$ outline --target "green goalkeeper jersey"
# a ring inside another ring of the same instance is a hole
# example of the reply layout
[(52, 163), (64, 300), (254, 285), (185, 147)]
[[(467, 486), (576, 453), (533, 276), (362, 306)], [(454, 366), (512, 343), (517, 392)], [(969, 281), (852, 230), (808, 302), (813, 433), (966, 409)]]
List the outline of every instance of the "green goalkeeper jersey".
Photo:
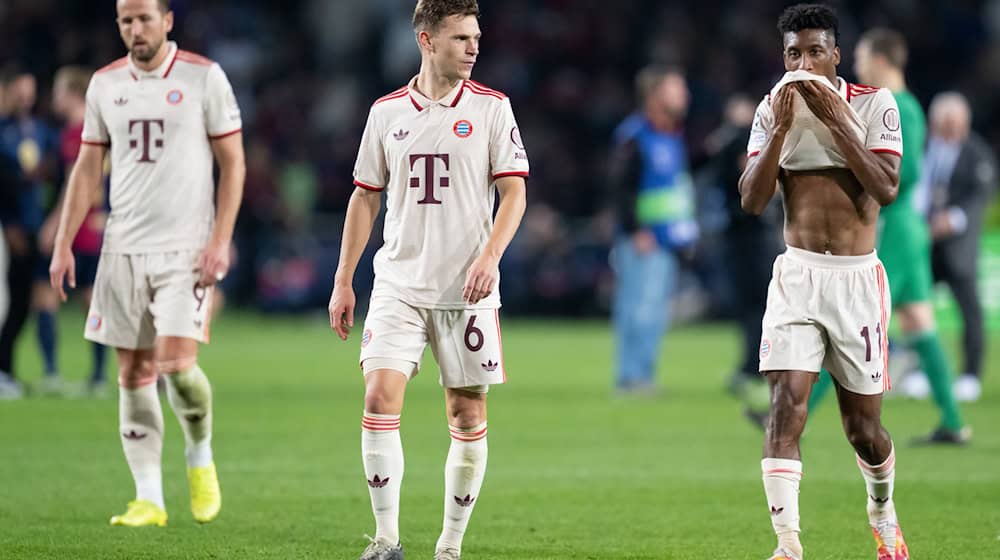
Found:
[(930, 268), (930, 237), (926, 221), (914, 206), (914, 193), (920, 177), (926, 132), (925, 118), (920, 104), (909, 91), (893, 92), (899, 110), (903, 147), (898, 198), (881, 211), (878, 253), (885, 267), (894, 306), (930, 300), (932, 284)]

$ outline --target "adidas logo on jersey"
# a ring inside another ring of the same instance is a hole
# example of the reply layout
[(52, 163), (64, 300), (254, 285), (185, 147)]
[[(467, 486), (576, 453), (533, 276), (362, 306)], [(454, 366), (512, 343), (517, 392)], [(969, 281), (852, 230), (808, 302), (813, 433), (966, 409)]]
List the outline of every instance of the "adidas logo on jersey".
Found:
[(476, 498), (471, 496), (467, 494), (464, 498), (458, 496), (454, 496), (454, 499), (457, 504), (462, 507), (470, 507), (474, 502)]
[(404, 139), (408, 136), (409, 132), (410, 131), (405, 131), (401, 129), (397, 132), (393, 133), (393, 137), (398, 141), (400, 141)]
[(128, 103), (128, 99), (123, 97), (121, 97), (114, 100), (114, 104), (118, 106), (123, 106)]
[(372, 488), (383, 488), (390, 482), (390, 477), (387, 477), (381, 480), (377, 474), (370, 480), (368, 480), (368, 485)]
[(488, 360), (487, 363), (480, 364), (486, 372), (494, 372), (498, 368), (499, 364), (498, 362), (493, 362), (492, 360)]

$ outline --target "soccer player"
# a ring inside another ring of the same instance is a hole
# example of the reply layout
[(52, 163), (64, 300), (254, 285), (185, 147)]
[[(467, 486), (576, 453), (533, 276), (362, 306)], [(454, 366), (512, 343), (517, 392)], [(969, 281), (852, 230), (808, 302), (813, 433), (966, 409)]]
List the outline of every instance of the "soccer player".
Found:
[[(168, 398), (184, 433), (192, 513), (198, 522), (212, 521), (221, 509), (221, 497), (211, 448), (212, 388), (197, 362), (199, 342), (208, 342), (208, 312), (214, 283), (225, 277), (229, 264), (229, 244), (242, 193), (245, 172), (240, 113), (231, 86), (219, 65), (166, 40), (175, 19), (168, 0), (117, 0), (117, 24), (129, 54), (96, 72), (86, 92), (87, 105), (80, 153), (68, 183), (50, 270), (52, 284), (65, 302), (64, 282), (76, 286), (72, 242), (92, 205), (94, 191), (100, 187), (105, 152), (111, 152), (110, 210), (85, 335), (86, 339), (115, 347), (119, 364), (120, 431), (124, 453), (136, 484), (136, 498), (122, 515), (111, 517), (112, 526), (166, 525), (167, 520), (161, 482), (163, 419), (156, 387), (157, 375), (165, 375)], [(220, 168), (216, 209), (213, 216), (213, 154)]]
[[(53, 111), (65, 120), (65, 126), (60, 133), (59, 144), (60, 159), (65, 169), (65, 175), (69, 177), (80, 150), (86, 105), (85, 95), (92, 72), (80, 67), (68, 66), (59, 69), (54, 78), (52, 98)], [(84, 304), (89, 306), (100, 253), (104, 222), (107, 217), (103, 207), (105, 197), (102, 189), (97, 189), (92, 204), (72, 245), (76, 259), (75, 267), (77, 283), (82, 290)], [(43, 344), (47, 362), (55, 363), (56, 347), (54, 315), (59, 305), (59, 296), (49, 283), (35, 285), (34, 294), (39, 310), (39, 340), (46, 338), (41, 335), (43, 318), (48, 315), (50, 338), (47, 345)], [(105, 394), (104, 369), (106, 350), (104, 345), (92, 342), (93, 367), (88, 385), (88, 392), (99, 396)], [(61, 210), (61, 201), (46, 221), (40, 236), (41, 249), (44, 254), (51, 254)], [(58, 376), (47, 379), (58, 380)], [(58, 390), (58, 386), (49, 388)]]
[[(899, 108), (899, 122), (904, 146), (900, 172), (899, 194), (896, 202), (882, 211), (879, 238), (879, 253), (889, 281), (893, 311), (898, 318), (906, 341), (920, 357), (921, 366), (930, 383), (934, 400), (941, 412), (939, 427), (928, 436), (918, 439), (919, 443), (965, 444), (971, 437), (971, 429), (963, 424), (956, 401), (952, 393), (950, 366), (935, 327), (932, 301), (932, 279), (930, 255), (930, 236), (926, 222), (915, 206), (913, 198), (919, 178), (926, 135), (926, 124), (923, 112), (917, 99), (907, 90), (904, 73), (908, 53), (904, 37), (899, 32), (878, 27), (863, 34), (855, 47), (855, 72), (860, 80), (871, 86), (890, 89)], [(810, 399), (810, 410), (815, 406), (832, 383), (828, 375), (822, 375)]]
[[(463, 537), (483, 481), (487, 460), (486, 396), (489, 386), (506, 381), (499, 328), (498, 262), (518, 227), (525, 208), (525, 181), (530, 167), (508, 97), (469, 79), (479, 51), (478, 6), (476, 0), (421, 0), (415, 8), (413, 23), (422, 59), (419, 73), (405, 86), (375, 101), (371, 109), (354, 171), (355, 190), (348, 206), (340, 257), (329, 307), (331, 326), (344, 341), (354, 323), (355, 297), (351, 280), (381, 205), (383, 190), (388, 198), (382, 245), (375, 258), (375, 282), (362, 336), (360, 361), (366, 385), (362, 432), (362, 458), (376, 524), (376, 536), (359, 557), (363, 560), (390, 560), (403, 558), (398, 526), (400, 487), (405, 469), (399, 429), (406, 383), (417, 374), (424, 349), (429, 343), (441, 373), (439, 381), (444, 388), (451, 443), (445, 466), (444, 526), (435, 550), (435, 560), (458, 560)], [(493, 211), (497, 190), (501, 199), (494, 219)]]
[(760, 214), (780, 184), (786, 211), (784, 236), (788, 250), (775, 260), (764, 319), (759, 366), (771, 388), (771, 409), (765, 437), (762, 465), (764, 487), (778, 544), (771, 560), (802, 560), (803, 552), (799, 537), (798, 491), (802, 473), (799, 440), (806, 420), (810, 390), (822, 366), (834, 375), (844, 428), (867, 486), (869, 519), (880, 559), (905, 560), (908, 556), (892, 500), (895, 458), (891, 438), (881, 423), (882, 392), (888, 388), (886, 331), (889, 319), (889, 295), (883, 267), (874, 250), (876, 226), (880, 208), (893, 202), (897, 196), (902, 145), (898, 110), (890, 90), (850, 84), (835, 74), (840, 60), (838, 18), (829, 6), (799, 4), (786, 9), (778, 21), (787, 73), (776, 89), (759, 104), (748, 144), (748, 163), (739, 185), (743, 209)]

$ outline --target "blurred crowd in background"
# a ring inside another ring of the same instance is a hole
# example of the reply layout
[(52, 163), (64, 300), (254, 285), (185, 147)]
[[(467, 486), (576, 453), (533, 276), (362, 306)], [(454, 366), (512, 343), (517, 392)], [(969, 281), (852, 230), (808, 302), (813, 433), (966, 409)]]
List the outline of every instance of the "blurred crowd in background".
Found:
[[(527, 215), (502, 265), (504, 307), (507, 313), (547, 315), (594, 315), (608, 313), (614, 276), (608, 261), (615, 234), (614, 192), (608, 192), (608, 163), (615, 127), (637, 107), (634, 79), (638, 69), (657, 61), (684, 69), (691, 95), (684, 133), (696, 194), (700, 239), (683, 267), (676, 304), (678, 317), (728, 317), (733, 315), (734, 275), (724, 241), (741, 219), (731, 169), (743, 152), (725, 148), (744, 144), (754, 104), (784, 72), (775, 20), (786, 2), (595, 0), (481, 0), (483, 40), (474, 78), (510, 96), (532, 164)], [(326, 305), (338, 253), (342, 221), (352, 187), (353, 164), (370, 102), (405, 83), (418, 69), (419, 59), (411, 24), (414, 0), (172, 0), (176, 21), (172, 37), (182, 48), (204, 54), (222, 65), (234, 86), (243, 113), (248, 171), (244, 201), (235, 236), (237, 263), (225, 286), (231, 302), (271, 311), (321, 309)], [(909, 85), (925, 107), (940, 90), (960, 90), (971, 102), (974, 127), (995, 150), (1000, 147), (1000, 71), (1000, 0), (856, 1), (831, 2), (841, 16), (842, 75), (852, 80), (853, 41), (865, 29), (879, 24), (903, 30), (910, 44)], [(55, 70), (70, 63), (96, 69), (126, 54), (115, 25), (115, 2), (84, 0), (3, 0), (0, 4), (0, 68), (20, 68), (36, 77), (38, 96), (30, 111), (57, 130), (61, 123), (52, 110), (51, 88)], [(370, 259), (381, 240), (377, 230), (356, 279), (360, 297), (366, 295), (371, 283)], [(64, 177), (54, 165), (44, 179), (44, 207), (54, 206)], [(780, 215), (770, 217), (777, 237)], [(989, 223), (1000, 228), (995, 210)]]

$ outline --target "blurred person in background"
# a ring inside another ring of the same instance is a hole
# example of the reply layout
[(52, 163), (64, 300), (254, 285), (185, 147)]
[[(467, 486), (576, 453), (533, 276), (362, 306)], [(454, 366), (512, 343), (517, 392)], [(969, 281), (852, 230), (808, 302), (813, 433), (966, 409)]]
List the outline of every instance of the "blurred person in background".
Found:
[[(33, 281), (41, 277), (45, 265), (39, 251), (39, 231), (44, 221), (46, 200), (55, 169), (55, 134), (41, 119), (34, 116), (37, 91), (36, 79), (31, 73), (17, 69), (10, 69), (0, 79), (4, 84), (7, 117), (0, 124), (0, 156), (13, 163), (18, 188), (15, 214), (3, 224), (10, 251), (10, 263), (8, 273), (11, 306), (0, 337), (0, 393), (16, 398), (22, 391), (16, 379), (14, 353), (16, 341), (24, 326), (31, 306)], [(40, 317), (39, 324), (40, 339), (52, 333), (53, 324)], [(54, 364), (46, 364), (46, 372), (54, 371)]]
[[(891, 90), (899, 108), (898, 114), (886, 114), (892, 129), (902, 134), (903, 152), (900, 170), (899, 194), (895, 202), (881, 210), (877, 248), (889, 282), (893, 315), (898, 318), (904, 343), (917, 354), (941, 414), (938, 426), (933, 432), (914, 443), (965, 444), (971, 437), (971, 430), (964, 425), (951, 388), (952, 372), (935, 324), (932, 296), (930, 237), (926, 223), (914, 203), (914, 197), (920, 177), (926, 133), (926, 122), (919, 102), (907, 88), (904, 72), (908, 57), (907, 43), (901, 33), (884, 28), (875, 28), (864, 33), (858, 41), (855, 51), (855, 73), (864, 84)], [(814, 409), (832, 385), (830, 374), (824, 370), (810, 397), (810, 410)]]
[[(10, 304), (10, 296), (8, 282), (9, 252), (7, 239), (4, 233), (3, 224), (16, 214), (16, 195), (18, 191), (18, 185), (13, 164), (0, 153), (0, 329), (5, 324)], [(16, 396), (18, 387), (14, 385), (4, 373), (0, 371), (0, 400), (11, 397)], [(0, 80), (0, 125), (5, 118), (4, 94), (5, 88), (2, 80)]]
[[(59, 136), (59, 153), (65, 179), (69, 177), (80, 150), (86, 107), (85, 96), (92, 72), (81, 67), (67, 66), (58, 70), (54, 79), (52, 97), (52, 108), (54, 113), (63, 120), (64, 125)], [(83, 222), (72, 246), (76, 260), (76, 281), (81, 293), (84, 309), (89, 308), (100, 255), (104, 226), (107, 216), (105, 209), (105, 188), (95, 189), (93, 204)], [(39, 338), (42, 339), (42, 317), (53, 323), (48, 344), (43, 344), (46, 363), (57, 363), (57, 339), (53, 319), (59, 307), (59, 295), (48, 282), (36, 281), (33, 291), (34, 304), (39, 314)], [(95, 396), (106, 395), (105, 370), (106, 346), (92, 341), (92, 368), (87, 386), (87, 392)], [(41, 254), (51, 257), (62, 204), (62, 199), (45, 222), (40, 235)], [(47, 375), (42, 387), (47, 393), (58, 394), (65, 390), (58, 375)]]
[(694, 195), (683, 128), (690, 97), (685, 76), (679, 68), (664, 66), (650, 66), (640, 71), (636, 79), (640, 108), (619, 125), (614, 134), (615, 147), (610, 159), (609, 188), (618, 212), (618, 234), (610, 259), (616, 276), (612, 310), (616, 349), (616, 389), (623, 393), (647, 393), (655, 391), (655, 378), (660, 342), (669, 325), (671, 297), (676, 288), (681, 253), (690, 250), (699, 234), (695, 220)]
[(989, 146), (971, 127), (972, 116), (970, 106), (964, 96), (955, 92), (946, 92), (935, 96), (930, 107), (930, 138), (927, 146), (924, 165), (924, 188), (933, 245), (931, 250), (934, 280), (946, 282), (952, 292), (963, 317), (963, 342), (964, 363), (961, 375), (954, 385), (955, 395), (960, 401), (975, 401), (980, 397), (984, 344), (984, 317), (977, 281), (978, 264), (984, 213), (989, 205), (998, 181), (996, 159)]
[(755, 106), (752, 100), (744, 94), (737, 94), (727, 99), (723, 125), (711, 134), (707, 143), (711, 158), (708, 165), (712, 167), (716, 183), (722, 188), (728, 222), (724, 231), (725, 259), (729, 277), (733, 279), (733, 296), (737, 321), (742, 335), (742, 355), (730, 378), (729, 388), (735, 394), (742, 394), (747, 383), (763, 386), (766, 400), (766, 384), (759, 373), (759, 349), (761, 337), (761, 321), (766, 307), (767, 287), (770, 280), (772, 262), (784, 248), (780, 230), (780, 204), (772, 203), (760, 216), (745, 212), (741, 207), (738, 183), (747, 161), (745, 148), (754, 116)]

